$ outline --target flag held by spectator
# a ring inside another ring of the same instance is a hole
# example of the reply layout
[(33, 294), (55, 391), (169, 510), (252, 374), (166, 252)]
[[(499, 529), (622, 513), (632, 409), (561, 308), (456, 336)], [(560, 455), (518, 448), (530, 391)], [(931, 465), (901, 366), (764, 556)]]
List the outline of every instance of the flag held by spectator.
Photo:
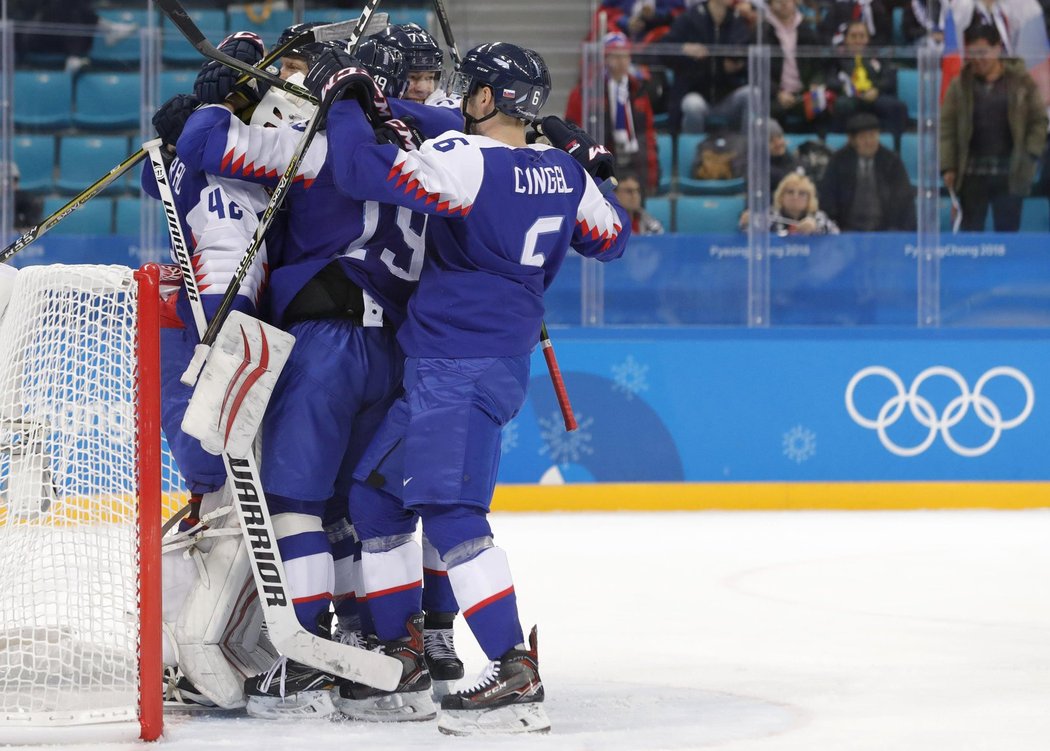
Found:
[(960, 73), (962, 66), (962, 56), (959, 41), (958, 30), (952, 12), (946, 12), (944, 20), (944, 46), (941, 63), (941, 78), (940, 101), (943, 102), (947, 90), (950, 84)]

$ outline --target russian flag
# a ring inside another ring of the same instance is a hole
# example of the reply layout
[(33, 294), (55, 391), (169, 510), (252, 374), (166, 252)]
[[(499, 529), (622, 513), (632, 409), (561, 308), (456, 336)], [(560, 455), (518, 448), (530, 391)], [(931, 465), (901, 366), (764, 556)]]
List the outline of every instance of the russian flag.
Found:
[(957, 29), (953, 14), (950, 10), (944, 14), (944, 46), (941, 64), (941, 78), (940, 99), (942, 103), (950, 83), (960, 74), (962, 66), (962, 58)]

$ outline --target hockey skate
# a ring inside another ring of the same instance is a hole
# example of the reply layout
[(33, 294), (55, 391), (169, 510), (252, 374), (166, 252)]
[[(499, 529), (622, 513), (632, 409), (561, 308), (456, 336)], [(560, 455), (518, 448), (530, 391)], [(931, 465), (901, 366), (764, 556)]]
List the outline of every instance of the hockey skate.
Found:
[(282, 655), (267, 672), (251, 677), (245, 681), (246, 709), (249, 716), (266, 719), (295, 718), (327, 718), (336, 712), (330, 695), (337, 682), (333, 677), (308, 666), (289, 660)]
[(464, 667), (455, 650), (453, 628), (454, 613), (427, 613), (424, 624), (424, 651), (426, 664), (431, 676), (434, 697), (437, 701), (452, 691), (456, 682), (464, 677)]
[(358, 683), (347, 681), (341, 683), (334, 701), (336, 708), (348, 718), (357, 720), (387, 722), (422, 721), (433, 719), (437, 712), (431, 696), (432, 683), (423, 654), (423, 613), (417, 613), (407, 623), (409, 634), (407, 641), (378, 642), (373, 649), (400, 660), (403, 664), (402, 680), (394, 691), (388, 692)]
[(528, 650), (510, 649), (497, 661), (490, 662), (475, 684), (468, 689), (447, 695), (442, 700), (438, 728), (442, 733), (453, 735), (542, 733), (550, 731), (550, 722), (543, 707), (544, 691), (538, 668), (537, 632), (535, 626), (530, 633)]
[(176, 709), (206, 709), (217, 708), (217, 705), (201, 693), (184, 675), (179, 667), (165, 666), (163, 671), (164, 681), (164, 706), (165, 710)]

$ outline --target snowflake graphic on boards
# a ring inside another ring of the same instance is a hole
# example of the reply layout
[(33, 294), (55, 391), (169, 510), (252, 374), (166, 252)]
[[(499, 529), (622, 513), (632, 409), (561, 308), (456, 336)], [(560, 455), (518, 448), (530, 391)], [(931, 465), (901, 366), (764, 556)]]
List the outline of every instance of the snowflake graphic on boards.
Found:
[(800, 464), (813, 457), (816, 452), (816, 434), (811, 430), (799, 424), (784, 433), (782, 437), (783, 453), (788, 459)]
[(648, 376), (649, 366), (640, 363), (634, 359), (633, 355), (628, 355), (625, 361), (621, 364), (612, 366), (614, 390), (623, 391), (629, 401), (642, 392), (649, 391)]
[(519, 439), (520, 431), (517, 421), (511, 421), (504, 425), (501, 431), (501, 455), (507, 454), (514, 450), (519, 444)]
[(539, 417), (540, 434), (544, 444), (538, 452), (542, 455), (548, 455), (557, 465), (566, 465), (579, 462), (582, 457), (595, 453), (591, 444), (593, 434), (590, 429), (594, 422), (593, 418), (576, 413), (578, 427), (575, 431), (566, 432), (560, 411), (553, 411), (548, 418)]

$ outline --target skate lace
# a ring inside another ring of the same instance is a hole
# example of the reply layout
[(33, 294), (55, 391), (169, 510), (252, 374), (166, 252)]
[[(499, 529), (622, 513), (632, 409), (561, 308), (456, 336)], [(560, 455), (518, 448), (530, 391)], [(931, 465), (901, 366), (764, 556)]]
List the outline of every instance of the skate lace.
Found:
[(368, 645), (361, 630), (344, 630), (337, 625), (333, 635), (336, 642), (361, 649), (367, 649)]
[(426, 629), (423, 634), (425, 653), (430, 657), (436, 659), (458, 659), (454, 645), (454, 633), (452, 629)]
[(458, 692), (468, 694), (473, 693), (481, 689), (487, 685), (495, 682), (499, 679), (500, 671), (500, 663), (497, 661), (490, 661), (478, 677), (475, 683), (463, 691)]
[(285, 697), (285, 685), (287, 673), (287, 657), (281, 656), (270, 668), (259, 683), (259, 690), (264, 693), (268, 693), (271, 685), (279, 672), (280, 676), (279, 695)]

